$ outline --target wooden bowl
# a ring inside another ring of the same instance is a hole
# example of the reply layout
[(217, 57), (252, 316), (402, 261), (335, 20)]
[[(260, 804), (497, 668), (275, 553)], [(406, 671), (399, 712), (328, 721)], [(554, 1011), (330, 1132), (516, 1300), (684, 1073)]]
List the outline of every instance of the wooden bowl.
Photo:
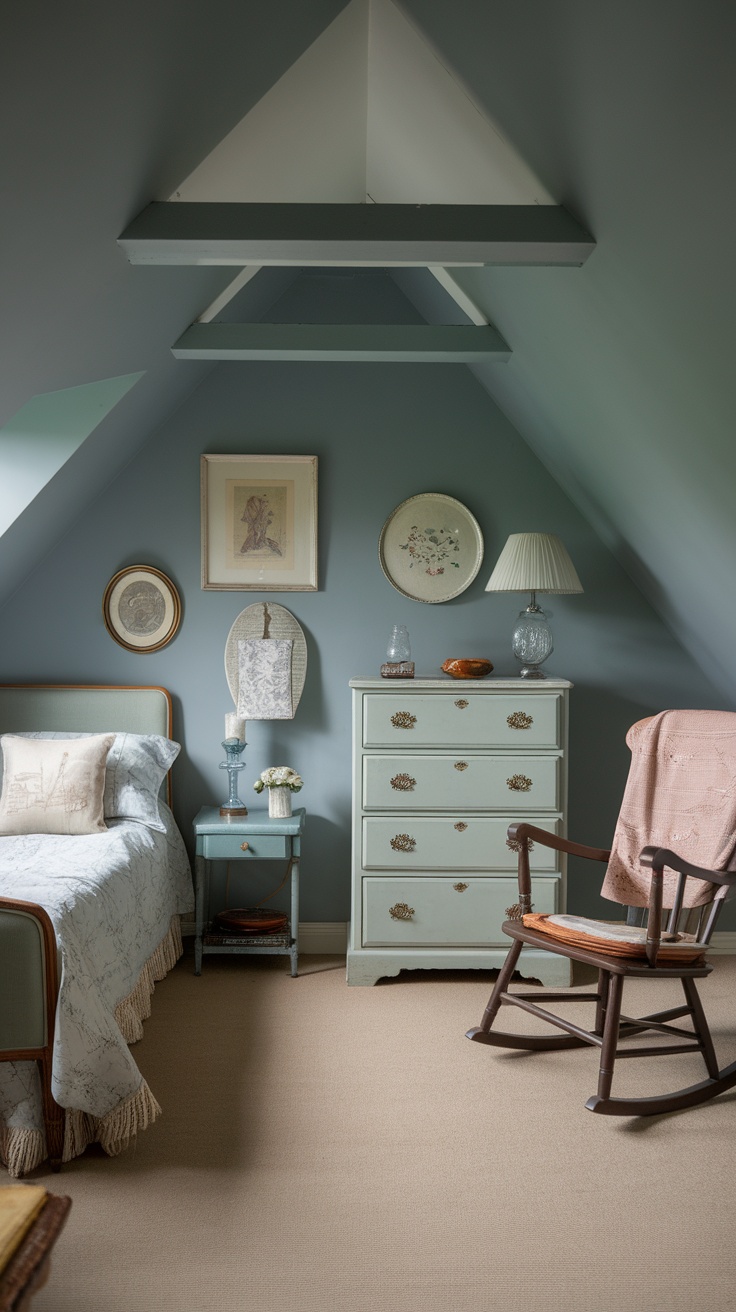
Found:
[(220, 912), (215, 917), (215, 932), (249, 935), (259, 935), (283, 932), (288, 922), (286, 914), (266, 908), (233, 908)]
[(481, 678), (490, 673), (494, 668), (492, 663), (487, 659), (475, 658), (448, 658), (441, 666), (442, 671), (454, 678), (461, 679)]

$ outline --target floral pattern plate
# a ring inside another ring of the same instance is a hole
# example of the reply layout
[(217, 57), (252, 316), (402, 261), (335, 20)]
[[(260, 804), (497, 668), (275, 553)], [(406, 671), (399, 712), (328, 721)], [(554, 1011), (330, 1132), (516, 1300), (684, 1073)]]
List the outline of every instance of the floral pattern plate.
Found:
[(484, 545), (481, 530), (475, 518), (464, 505), (452, 497), (437, 493), (427, 493), (414, 496), (403, 502), (392, 512), (383, 527), (379, 541), (379, 560), (384, 574), (397, 591), (412, 599), (432, 604), (448, 601), (466, 590), (478, 573), (482, 562)]

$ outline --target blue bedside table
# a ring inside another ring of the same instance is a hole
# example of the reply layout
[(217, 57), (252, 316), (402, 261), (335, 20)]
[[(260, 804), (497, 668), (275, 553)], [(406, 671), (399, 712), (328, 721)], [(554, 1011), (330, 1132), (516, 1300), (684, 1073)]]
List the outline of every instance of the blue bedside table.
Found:
[[(253, 808), (247, 816), (231, 818), (221, 816), (218, 807), (203, 807), (193, 821), (196, 840), (195, 871), (195, 975), (201, 974), (203, 954), (268, 954), (289, 955), (291, 962), (291, 976), (297, 976), (298, 954), (299, 872), (302, 834), (306, 817), (306, 808), (296, 808), (291, 817), (270, 818), (267, 808)], [(211, 931), (209, 923), (209, 883), (211, 862), (285, 860), (291, 880), (291, 919), (283, 933), (243, 936)]]

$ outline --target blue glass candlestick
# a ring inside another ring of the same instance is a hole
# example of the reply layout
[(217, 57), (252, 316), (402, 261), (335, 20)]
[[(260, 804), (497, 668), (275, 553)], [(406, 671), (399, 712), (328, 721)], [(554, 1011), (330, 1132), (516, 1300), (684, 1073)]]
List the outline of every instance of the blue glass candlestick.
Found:
[(229, 795), (227, 802), (220, 806), (220, 815), (229, 817), (244, 816), (248, 814), (246, 804), (238, 797), (238, 775), (245, 767), (245, 762), (239, 759), (246, 745), (245, 741), (235, 738), (229, 738), (221, 743), (226, 753), (226, 760), (220, 763), (219, 768), (228, 771)]

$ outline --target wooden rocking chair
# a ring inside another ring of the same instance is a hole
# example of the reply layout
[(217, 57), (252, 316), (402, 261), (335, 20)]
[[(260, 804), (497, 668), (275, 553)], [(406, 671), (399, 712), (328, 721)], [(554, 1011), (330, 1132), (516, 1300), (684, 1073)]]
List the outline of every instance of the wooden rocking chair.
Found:
[[(664, 845), (643, 845), (633, 882), (648, 881), (648, 908), (629, 907), (626, 924), (585, 920), (577, 917), (533, 915), (529, 849), (537, 843), (569, 854), (611, 864), (612, 852), (575, 844), (524, 822), (509, 827), (509, 843), (518, 849), (519, 904), (502, 930), (514, 940), (497, 980), (480, 1025), (466, 1032), (470, 1040), (499, 1047), (544, 1051), (590, 1045), (601, 1050), (597, 1094), (588, 1099), (586, 1108), (599, 1114), (629, 1116), (652, 1115), (692, 1107), (736, 1086), (736, 1062), (720, 1070), (695, 981), (712, 972), (704, 956), (724, 900), (736, 882), (736, 874), (692, 864)], [(736, 715), (711, 712), (668, 712), (634, 726), (627, 737), (630, 747), (642, 729), (654, 737), (661, 764), (686, 770), (682, 805), (672, 831), (683, 833), (682, 816), (688, 815), (692, 831), (694, 787), (703, 778), (703, 754), (674, 751), (673, 746), (689, 736), (688, 748), (701, 723), (706, 731), (704, 742), (712, 745), (715, 733), (720, 780), (709, 779), (700, 802), (711, 819), (717, 806), (720, 814), (710, 830), (732, 847), (736, 829), (733, 763), (736, 756)], [(611, 1096), (615, 1059), (680, 1053), (700, 1052), (708, 1077), (696, 1084), (659, 1096), (618, 1098)], [(597, 969), (598, 985), (595, 993), (508, 991), (524, 945), (553, 952)], [(684, 1004), (638, 1018), (621, 1015), (623, 983), (629, 977), (641, 980), (680, 979), (684, 994)], [(508, 1034), (493, 1027), (503, 1005), (518, 1007), (566, 1032), (562, 1035)], [(631, 805), (642, 806), (641, 760), (630, 773), (616, 835), (632, 849)], [(539, 1002), (594, 1002), (596, 1015), (589, 1031), (540, 1006)], [(625, 1046), (625, 1041), (650, 1030), (661, 1038), (653, 1045)], [(663, 811), (654, 801), (650, 807), (655, 829), (662, 832)], [(672, 787), (665, 787), (665, 809), (672, 800)], [(691, 1028), (674, 1024), (688, 1016)], [(663, 901), (669, 913), (664, 924)], [(719, 787), (728, 778), (730, 788)]]

